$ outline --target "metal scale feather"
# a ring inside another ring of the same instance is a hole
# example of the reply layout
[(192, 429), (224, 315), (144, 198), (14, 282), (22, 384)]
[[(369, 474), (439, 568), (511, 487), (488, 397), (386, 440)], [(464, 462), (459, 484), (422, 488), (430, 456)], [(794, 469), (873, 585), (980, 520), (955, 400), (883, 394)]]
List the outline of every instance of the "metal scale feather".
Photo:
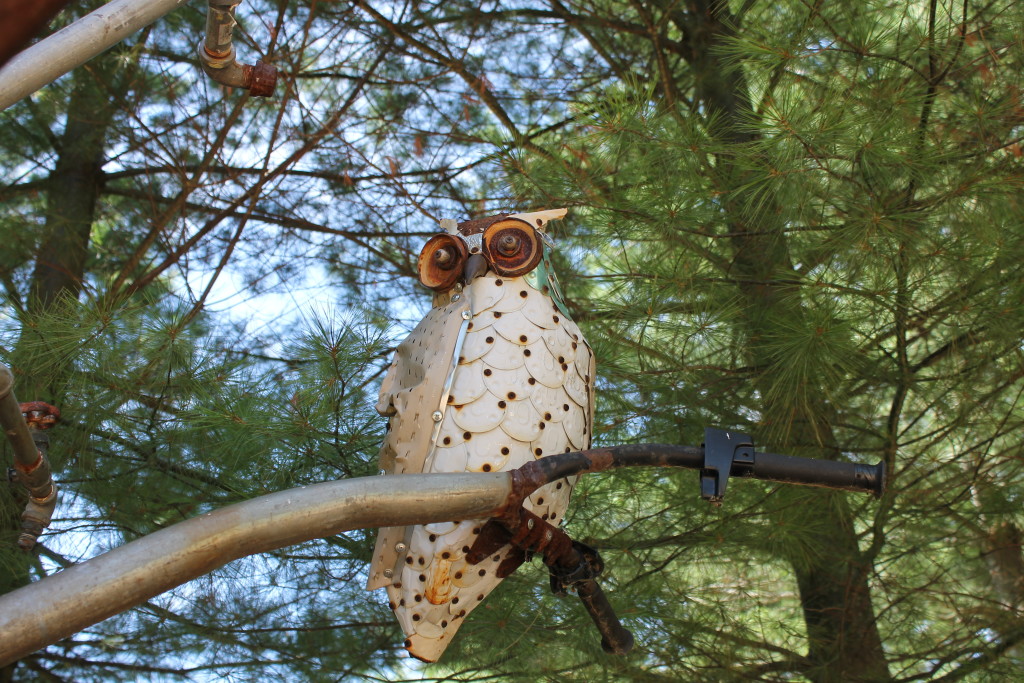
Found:
[[(502, 277), (491, 271), (476, 279), (461, 293), (450, 292), (436, 296), (434, 308), (399, 348), (382, 389), (378, 410), (392, 416), (382, 453), (382, 466), (389, 472), (490, 472), (514, 469), (535, 458), (589, 447), (593, 407), (594, 356), (578, 327), (548, 295), (558, 287), (548, 268), (539, 268), (544, 280), (527, 277)], [(508, 553), (507, 547), (475, 566), (464, 560), (486, 519), (459, 521), (380, 530), (367, 588), (386, 586), (390, 604), (407, 637), (406, 646), (413, 656), (436, 662), (467, 615), (501, 582), (495, 572)], [(527, 509), (556, 525), (564, 518), (574, 480), (563, 480), (538, 489), (524, 502)], [(401, 399), (410, 382), (431, 373), (446, 380), (453, 367), (454, 375), (431, 393), (445, 405), (435, 412), (436, 403), (426, 396), (415, 397), (418, 408)], [(437, 426), (436, 441), (421, 438), (427, 425)], [(403, 421), (420, 419), (419, 428), (411, 431)]]

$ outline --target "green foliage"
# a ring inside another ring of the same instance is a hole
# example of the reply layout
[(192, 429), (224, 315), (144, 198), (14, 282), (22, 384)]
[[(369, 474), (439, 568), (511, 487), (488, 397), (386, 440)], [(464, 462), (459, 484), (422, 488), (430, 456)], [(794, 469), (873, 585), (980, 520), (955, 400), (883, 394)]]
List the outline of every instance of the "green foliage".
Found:
[[(698, 443), (706, 424), (744, 428), (764, 451), (886, 465), (890, 489), (883, 499), (734, 480), (720, 509), (702, 503), (694, 473), (628, 470), (579, 482), (566, 524), (571, 534), (600, 549), (608, 566), (604, 586), (639, 645), (626, 659), (606, 656), (579, 605), (549, 596), (540, 563), (524, 566), (471, 615), (440, 664), (424, 667), (400, 658), (399, 630), (381, 597), (361, 591), (371, 534), (356, 532), (240, 561), (23, 661), (15, 676), (56, 675), (82, 680), (354, 679), (663, 681), (1013, 680), (1022, 663), (1021, 364), (1024, 234), (1021, 229), (1022, 11), (1020, 3), (630, 3), (603, 0), (581, 4), (245, 4), (240, 58), (266, 49), (283, 72), (278, 94), (267, 104), (210, 86), (189, 64), (203, 19), (197, 8), (184, 8), (100, 62), (0, 114), (0, 281), (6, 296), (0, 327), (0, 356), (17, 369), (19, 397), (52, 399), (65, 412), (51, 451), (65, 497), (35, 566), (11, 551), (13, 535), (3, 536), (0, 559), (12, 578), (2, 589), (194, 515), (261, 494), (328, 479), (372, 475), (382, 424), (372, 408), (393, 341), (418, 320), (427, 298), (412, 282), (418, 248), (440, 219), (520, 208), (572, 207), (569, 218), (554, 228), (556, 271), (598, 360), (597, 443)], [(80, 126), (109, 118), (81, 286), (42, 309), (30, 296), (49, 254), (42, 238), (68, 198), (55, 195), (63, 141), (72, 86), (104, 94)], [(17, 511), (6, 498), (0, 512), (9, 531)]]

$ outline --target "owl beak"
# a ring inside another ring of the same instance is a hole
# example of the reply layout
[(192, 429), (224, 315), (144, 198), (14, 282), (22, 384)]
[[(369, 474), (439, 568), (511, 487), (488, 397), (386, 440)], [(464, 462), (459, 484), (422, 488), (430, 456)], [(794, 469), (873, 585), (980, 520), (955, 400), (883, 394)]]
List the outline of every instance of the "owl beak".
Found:
[(485, 258), (480, 253), (470, 255), (464, 266), (464, 286), (469, 286), (473, 280), (487, 272), (488, 264)]

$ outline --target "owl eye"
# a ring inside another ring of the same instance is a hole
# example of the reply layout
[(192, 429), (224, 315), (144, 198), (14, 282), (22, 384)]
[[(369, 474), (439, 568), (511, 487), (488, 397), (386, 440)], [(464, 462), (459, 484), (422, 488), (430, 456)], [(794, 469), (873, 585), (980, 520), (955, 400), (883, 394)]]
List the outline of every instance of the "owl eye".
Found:
[(453, 252), (454, 250), (450, 247), (442, 248), (434, 252), (433, 257), (434, 264), (439, 268), (443, 270), (451, 270), (455, 265), (455, 261), (457, 257)]
[(424, 246), (419, 256), (418, 263), (418, 271), (420, 282), (430, 289), (438, 291), (447, 290), (455, 284), (462, 272), (462, 267), (468, 256), (466, 246), (462, 240), (450, 234), (439, 234), (431, 238)]
[(486, 228), (483, 235), (483, 251), (489, 263), (497, 274), (507, 277), (520, 276), (534, 269), (541, 260), (543, 246), (538, 234), (532, 226), (525, 222), (514, 218), (508, 218), (499, 221)]
[(520, 238), (516, 235), (507, 232), (496, 241), (498, 251), (504, 256), (509, 257), (513, 256), (519, 251), (521, 243)]

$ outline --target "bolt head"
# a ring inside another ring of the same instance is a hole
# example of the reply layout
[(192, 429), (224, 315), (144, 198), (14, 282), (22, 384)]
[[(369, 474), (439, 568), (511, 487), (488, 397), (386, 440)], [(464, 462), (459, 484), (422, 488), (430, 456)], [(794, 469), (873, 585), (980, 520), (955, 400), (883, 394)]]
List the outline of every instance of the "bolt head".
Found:
[(392, 569), (386, 569), (384, 570), (383, 571), (383, 575), (387, 578), (392, 578), (394, 573)]
[(432, 413), (432, 418), (434, 422), (439, 422), (442, 420), (443, 416), (442, 412), (438, 410)]

